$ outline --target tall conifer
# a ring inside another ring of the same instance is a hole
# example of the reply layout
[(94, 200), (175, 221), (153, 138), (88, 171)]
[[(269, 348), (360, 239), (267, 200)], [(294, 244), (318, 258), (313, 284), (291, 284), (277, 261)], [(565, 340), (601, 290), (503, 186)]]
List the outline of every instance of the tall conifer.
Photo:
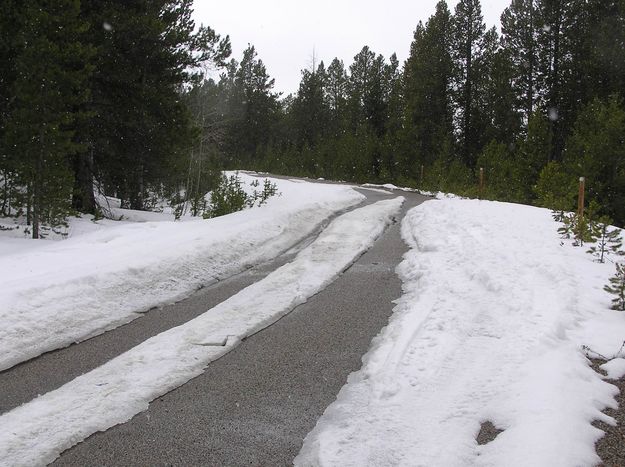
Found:
[(430, 166), (441, 152), (445, 140), (451, 139), (453, 114), (451, 97), (453, 65), (451, 55), (451, 37), (452, 28), (451, 15), (445, 2), (441, 1), (437, 4), (435, 13), (428, 21), (426, 25), (418, 24), (410, 50), (410, 54), (405, 64), (403, 78), (405, 102), (404, 119), (405, 125), (403, 150), (407, 153), (405, 163), (412, 167), (412, 178), (420, 173), (419, 166), (423, 164)]
[(11, 144), (11, 151), (20, 159), (17, 169), (24, 196), (23, 204), (32, 223), (32, 238), (40, 238), (42, 224), (57, 225), (62, 222), (69, 211), (72, 187), (72, 178), (68, 157), (81, 149), (74, 141), (77, 114), (74, 110), (87, 99), (88, 93), (86, 82), (89, 72), (88, 62), (91, 50), (78, 40), (87, 26), (79, 16), (81, 3), (77, 0), (38, 0), (24, 3), (20, 9), (21, 24), (18, 34), (19, 42), (24, 44), (15, 58), (15, 79), (11, 91), (14, 101), (7, 124), (7, 139)]
[(479, 118), (478, 93), (477, 81), (481, 78), (478, 65), (484, 50), (484, 38), (485, 28), (479, 0), (460, 0), (456, 6), (453, 18), (453, 31), (452, 54), (454, 61), (454, 79), (456, 115), (456, 125), (460, 140), (460, 155), (467, 166), (473, 167), (480, 149), (480, 135), (478, 123)]

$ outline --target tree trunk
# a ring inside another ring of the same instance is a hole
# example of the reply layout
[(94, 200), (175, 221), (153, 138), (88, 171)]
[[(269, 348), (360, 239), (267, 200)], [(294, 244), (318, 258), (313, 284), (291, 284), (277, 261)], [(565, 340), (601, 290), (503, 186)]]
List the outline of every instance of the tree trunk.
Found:
[(534, 0), (530, 0), (529, 5), (529, 31), (528, 33), (530, 38), (529, 55), (528, 82), (527, 109), (526, 108), (528, 122), (531, 115), (534, 109), (534, 95), (535, 79), (534, 75), (535, 71), (535, 63), (536, 59), (535, 54), (535, 29)]
[(10, 212), (9, 196), (8, 173), (7, 171), (3, 171), (3, 178), (4, 182), (3, 191), (2, 208), (1, 206), (0, 213), (4, 216), (8, 216)]
[(74, 192), (72, 198), (72, 207), (80, 212), (95, 215), (96, 207), (93, 185), (93, 149), (91, 148), (88, 152), (77, 154), (74, 158)]
[(464, 161), (468, 166), (472, 165), (472, 156), (471, 152), (472, 146), (471, 123), (472, 101), (472, 82), (473, 78), (472, 67), (472, 38), (472, 30), (469, 28), (468, 36), (465, 53), (466, 53), (466, 75), (464, 91), (464, 104), (463, 127), (464, 138), (463, 151), (463, 157)]
[(144, 171), (143, 164), (140, 164), (139, 169), (136, 173), (133, 181), (133, 185), (130, 189), (130, 205), (131, 209), (138, 210), (145, 210), (144, 187)]
[(27, 185), (26, 207), (26, 225), (29, 226), (32, 224), (32, 184), (30, 181)]
[(40, 129), (40, 150), (36, 162), (33, 192), (33, 214), (32, 212), (33, 221), (32, 238), (36, 239), (40, 238), (40, 226), (42, 202), (42, 188), (44, 149), (44, 142), (45, 132), (43, 126)]

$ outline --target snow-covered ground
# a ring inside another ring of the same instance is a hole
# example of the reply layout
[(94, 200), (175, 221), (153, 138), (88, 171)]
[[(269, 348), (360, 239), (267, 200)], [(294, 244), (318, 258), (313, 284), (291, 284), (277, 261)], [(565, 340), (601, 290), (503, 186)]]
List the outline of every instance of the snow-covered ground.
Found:
[[(214, 219), (189, 219), (185, 222), (174, 222), (171, 214), (147, 213), (124, 210), (111, 206), (115, 213), (127, 219), (120, 222), (105, 220), (94, 222), (85, 218), (71, 220), (68, 239), (59, 241), (48, 240), (36, 241), (16, 237), (18, 230), (0, 232), (0, 371), (45, 352), (83, 340), (130, 321), (152, 307), (181, 299), (202, 286), (241, 271), (250, 266), (273, 258), (310, 234), (332, 215), (361, 201), (365, 197), (346, 186), (272, 180), (282, 195), (271, 197), (266, 205)], [(248, 186), (253, 177), (240, 173), (242, 179)]]
[(248, 287), (219, 305), (185, 324), (155, 336), (109, 362), (53, 391), (0, 416), (0, 466), (21, 466), (44, 465), (52, 461), (63, 451), (95, 432), (128, 420), (137, 413), (147, 409), (150, 401), (202, 373), (207, 364), (230, 350), (243, 338), (267, 326), (322, 289), (370, 247), (400, 209), (404, 198), (398, 197), (354, 210), (335, 219), (312, 244), (300, 251), (293, 261), (279, 268), (260, 281)]
[[(611, 297), (602, 289), (614, 271), (614, 263), (597, 264), (590, 255), (557, 237), (557, 227), (548, 210), (519, 205), (453, 198), (433, 193), (438, 199), (411, 209), (402, 222), (402, 236), (410, 248), (398, 270), (404, 290), (387, 327), (375, 338), (360, 370), (354, 373), (306, 439), (295, 465), (312, 466), (590, 466), (599, 463), (593, 444), (603, 433), (591, 425), (592, 420), (614, 421), (600, 411), (615, 404), (616, 388), (590, 368), (585, 352), (613, 357), (618, 353), (625, 338), (625, 314), (609, 310)], [(81, 340), (134, 319), (150, 307), (177, 300), (201, 286), (271, 258), (295, 245), (333, 214), (361, 202), (363, 197), (347, 186), (314, 184), (300, 180), (273, 180), (282, 194), (264, 206), (216, 219), (173, 222), (173, 214), (132, 212), (111, 206), (125, 221), (74, 219), (67, 241), (29, 241), (17, 231), (0, 231), (0, 370), (49, 350)], [(321, 289), (372, 244), (401, 206), (400, 197), (353, 211), (334, 220), (313, 243), (299, 252), (295, 260), (190, 322), (155, 336), (104, 365), (0, 417), (0, 465), (38, 465), (53, 461), (59, 453), (93, 433), (122, 422), (148, 407), (148, 402), (201, 373), (207, 364), (232, 349), (241, 339), (270, 324)], [(611, 379), (625, 375), (625, 351), (602, 367)], [(479, 445), (475, 438), (486, 421), (503, 431), (487, 444)], [(369, 185), (370, 190), (394, 190), (398, 187)], [(252, 177), (240, 175), (248, 185)]]
[[(423, 204), (409, 211), (402, 224), (402, 236), (411, 248), (398, 269), (405, 290), (387, 327), (376, 337), (360, 371), (354, 373), (307, 437), (295, 464), (302, 466), (592, 466), (600, 462), (593, 445), (603, 433), (590, 424), (594, 419), (615, 423), (600, 410), (615, 406), (614, 397), (618, 390), (590, 368), (582, 346), (610, 357), (618, 352), (625, 338), (625, 314), (610, 310), (610, 296), (601, 289), (614, 272), (614, 263), (598, 264), (581, 248), (562, 243), (556, 232), (557, 226), (547, 210), (520, 205), (474, 200), (447, 199)], [(478, 445), (476, 438), (482, 423), (489, 421), (503, 431), (488, 444)], [(622, 376), (625, 370), (622, 358), (603, 365), (612, 378)]]

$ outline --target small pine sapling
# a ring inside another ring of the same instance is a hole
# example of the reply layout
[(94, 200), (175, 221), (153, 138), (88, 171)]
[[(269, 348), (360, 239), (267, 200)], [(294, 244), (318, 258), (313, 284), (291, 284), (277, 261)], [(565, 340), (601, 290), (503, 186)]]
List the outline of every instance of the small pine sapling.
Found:
[(599, 263), (604, 263), (606, 254), (623, 255), (622, 244), (621, 233), (620, 229), (609, 229), (609, 226), (612, 222), (610, 218), (603, 215), (593, 227), (593, 236), (597, 238), (596, 245), (593, 246), (586, 252), (594, 255)]
[(263, 186), (263, 190), (261, 191), (255, 190), (260, 186), (260, 182), (257, 179), (250, 183), (254, 189), (253, 194), (249, 201), (249, 207), (253, 207), (258, 200), (258, 205), (259, 207), (265, 204), (269, 198), (277, 194), (277, 185), (273, 183), (268, 179), (264, 179)]
[(273, 183), (268, 179), (264, 179), (263, 190), (260, 197), (260, 205), (266, 203), (269, 198), (277, 194), (277, 184)]
[(616, 296), (612, 301), (612, 309), (620, 311), (625, 311), (625, 263), (616, 263), (616, 273), (613, 277), (609, 279), (610, 285), (604, 286), (604, 290)]
[(573, 238), (573, 246), (582, 246), (586, 242), (591, 242), (595, 241), (595, 237), (593, 235), (593, 226), (596, 224), (587, 216), (580, 216), (574, 213), (564, 214), (562, 220), (562, 226), (558, 228), (557, 233), (564, 239), (569, 239)]
[(256, 189), (260, 187), (260, 182), (256, 179), (249, 184), (254, 188), (252, 195), (248, 195), (242, 187), (243, 183), (237, 173), (228, 177), (222, 176), (220, 183), (211, 193), (211, 207), (205, 211), (203, 218), (211, 218), (243, 210), (247, 207), (251, 208), (257, 205), (258, 200), (258, 206), (262, 206), (266, 202), (268, 198), (277, 194), (277, 185), (268, 179), (264, 180), (263, 188), (262, 192)]
[(577, 214), (572, 214), (572, 225), (571, 227), (574, 239), (573, 246), (582, 246), (586, 243), (591, 243), (596, 241), (596, 218), (599, 205), (593, 199), (586, 210), (586, 213), (581, 215)]
[(583, 215), (582, 216), (576, 215), (575, 218), (574, 239), (573, 246), (583, 246), (585, 242), (591, 242), (595, 240), (592, 236), (592, 225), (589, 221), (588, 217)]
[(220, 183), (211, 193), (211, 207), (205, 211), (203, 218), (209, 218), (216, 217), (243, 210), (249, 203), (249, 199), (242, 187), (242, 183), (237, 173), (229, 177), (222, 176)]
[(561, 238), (566, 239), (570, 239), (573, 234), (574, 230), (575, 220), (576, 214), (567, 214), (569, 215), (563, 213), (561, 219), (560, 217), (560, 222), (562, 222), (562, 226), (559, 227), (557, 231)]
[(564, 211), (562, 210), (558, 211), (554, 210), (552, 212), (552, 218), (557, 222), (564, 222), (566, 215)]
[(254, 188), (252, 195), (248, 198), (247, 203), (248, 207), (252, 208), (255, 204), (258, 199), (259, 199), (260, 195), (259, 191), (257, 189), (259, 186), (259, 181), (258, 179), (254, 179), (250, 184), (251, 187)]

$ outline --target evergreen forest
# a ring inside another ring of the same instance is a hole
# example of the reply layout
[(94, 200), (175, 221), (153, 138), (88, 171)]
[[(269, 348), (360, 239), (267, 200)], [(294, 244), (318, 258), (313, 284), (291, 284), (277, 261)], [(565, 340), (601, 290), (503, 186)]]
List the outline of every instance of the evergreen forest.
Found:
[[(196, 203), (217, 185), (222, 169), (249, 169), (289, 175), (359, 182), (376, 182), (542, 206), (563, 211), (575, 209), (579, 176), (586, 177), (587, 198), (618, 225), (625, 226), (625, 0), (513, 0), (501, 16), (501, 28), (486, 29), (479, 0), (460, 0), (453, 11), (441, 0), (427, 23), (417, 23), (407, 60), (401, 64), (394, 54), (387, 58), (364, 46), (349, 64), (337, 58), (303, 69), (298, 91), (285, 97), (274, 90), (274, 80), (252, 44), (238, 58), (231, 58), (230, 40), (206, 26), (196, 27), (192, 19), (192, 0), (2, 0), (0, 10), (0, 216), (25, 219), (37, 238), (43, 226), (55, 226), (74, 213), (101, 214), (97, 201), (102, 194), (120, 198), (124, 208), (151, 209), (157, 199)], [(484, 172), (485, 188), (478, 193), (479, 169)]]

